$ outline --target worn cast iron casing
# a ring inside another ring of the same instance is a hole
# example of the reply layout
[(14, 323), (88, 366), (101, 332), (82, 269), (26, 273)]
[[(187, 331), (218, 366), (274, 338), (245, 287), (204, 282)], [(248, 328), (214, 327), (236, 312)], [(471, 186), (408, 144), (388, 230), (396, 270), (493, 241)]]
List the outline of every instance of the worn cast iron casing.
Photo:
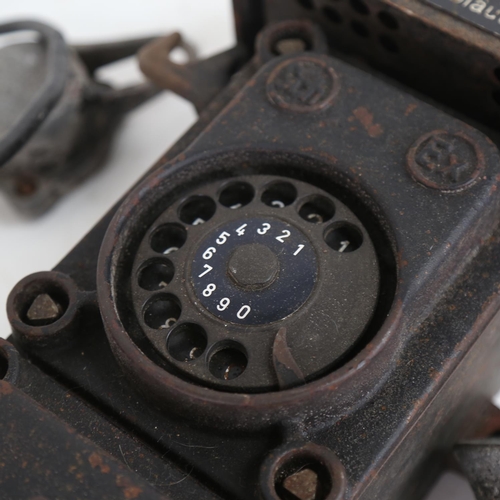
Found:
[[(443, 457), (458, 439), (474, 436), (499, 381), (500, 235), (498, 231), (500, 164), (497, 147), (485, 136), (468, 125), (369, 74), (332, 57), (312, 51), (304, 54), (276, 57), (260, 53), (260, 60), (269, 60), (250, 78), (256, 63), (242, 71), (196, 125), (127, 196), (119, 208), (106, 216), (49, 276), (35, 277), (42, 291), (44, 282), (65, 285), (60, 273), (71, 278), (75, 292), (67, 309), (75, 318), (62, 341), (56, 341), (63, 316), (52, 325), (27, 328), (22, 322), (23, 281), (12, 292), (8, 307), (17, 348), (45, 372), (56, 376), (58, 384), (21, 366), (19, 379), (2, 383), (0, 399), (20, 388), (59, 416), (110, 455), (136, 470), (137, 498), (144, 493), (144, 478), (170, 498), (184, 498), (192, 490), (200, 498), (277, 499), (276, 482), (288, 463), (316, 463), (331, 483), (328, 499), (420, 499), (443, 467)], [(126, 305), (128, 263), (150, 223), (176, 197), (205, 182), (244, 174), (266, 174), (287, 176), (316, 184), (330, 191), (352, 209), (372, 234), (383, 265), (390, 310), (375, 336), (367, 338), (341, 368), (305, 385), (287, 390), (258, 394), (226, 393), (192, 384), (166, 371), (141, 339), (130, 338), (122, 320)], [(156, 481), (156, 472), (165, 466), (186, 472), (182, 481)], [(123, 451), (112, 438), (124, 428), (137, 444)], [(71, 410), (62, 411), (58, 390), (47, 391), (51, 383), (64, 385)], [(50, 496), (50, 484), (38, 480), (38, 493)], [(97, 429), (84, 425), (89, 415), (96, 415)], [(107, 463), (94, 460), (102, 473)], [(140, 454), (152, 464), (145, 468)]]
[(323, 28), (336, 55), (349, 58), (389, 75), (437, 100), (466, 113), (477, 120), (496, 127), (500, 116), (500, 46), (497, 1), (490, 2), (462, 0), (356, 0), (337, 2), (329, 0), (234, 0), (239, 37), (241, 41), (252, 44), (256, 34), (264, 24), (296, 19), (309, 19)]

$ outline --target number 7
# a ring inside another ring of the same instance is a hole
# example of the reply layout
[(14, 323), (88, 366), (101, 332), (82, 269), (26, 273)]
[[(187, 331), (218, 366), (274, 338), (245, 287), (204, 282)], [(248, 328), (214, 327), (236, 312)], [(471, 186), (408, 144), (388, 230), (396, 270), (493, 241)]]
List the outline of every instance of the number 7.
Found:
[(199, 278), (201, 278), (207, 274), (212, 270), (213, 270), (213, 267), (207, 264), (204, 264), (204, 269), (207, 269), (199, 275)]

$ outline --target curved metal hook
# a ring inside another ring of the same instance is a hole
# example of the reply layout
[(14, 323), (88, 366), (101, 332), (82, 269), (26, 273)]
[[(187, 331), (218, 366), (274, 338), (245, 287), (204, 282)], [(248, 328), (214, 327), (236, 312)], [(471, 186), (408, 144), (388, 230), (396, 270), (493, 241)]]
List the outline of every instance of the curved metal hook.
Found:
[(175, 48), (180, 47), (187, 51), (188, 55), (192, 55), (192, 48), (185, 43), (179, 33), (175, 33), (166, 37), (157, 39), (143, 47), (138, 54), (139, 64), (143, 73), (158, 86), (172, 91), (193, 103), (198, 112), (205, 108), (214, 97), (228, 82), (235, 68), (246, 52), (242, 47), (238, 46), (205, 60), (188, 62), (187, 64), (177, 64), (170, 59), (170, 54)]

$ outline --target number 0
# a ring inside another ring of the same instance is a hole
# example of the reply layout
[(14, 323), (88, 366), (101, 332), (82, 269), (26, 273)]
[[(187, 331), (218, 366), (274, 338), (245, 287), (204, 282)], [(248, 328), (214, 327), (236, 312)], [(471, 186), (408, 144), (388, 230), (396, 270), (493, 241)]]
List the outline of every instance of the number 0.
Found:
[(246, 305), (245, 305), (241, 307), (237, 314), (237, 317), (240, 319), (245, 319), (251, 311), (251, 310), (250, 306)]

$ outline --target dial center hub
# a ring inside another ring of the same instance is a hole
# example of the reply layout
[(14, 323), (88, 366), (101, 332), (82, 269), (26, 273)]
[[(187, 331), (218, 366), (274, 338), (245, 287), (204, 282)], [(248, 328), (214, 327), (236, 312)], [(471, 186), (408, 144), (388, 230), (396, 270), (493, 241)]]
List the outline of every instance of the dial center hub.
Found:
[(228, 273), (235, 283), (242, 288), (247, 289), (261, 289), (271, 285), (277, 277), (280, 267), (278, 259), (274, 252), (268, 246), (258, 243), (239, 246), (232, 254), (228, 262)]
[(198, 300), (211, 313), (226, 322), (249, 325), (257, 325), (268, 324), (287, 317), (303, 305), (311, 294), (315, 286), (317, 274), (317, 256), (311, 242), (299, 228), (275, 217), (255, 216), (233, 220), (215, 228), (202, 240), (193, 256), (190, 279)]

